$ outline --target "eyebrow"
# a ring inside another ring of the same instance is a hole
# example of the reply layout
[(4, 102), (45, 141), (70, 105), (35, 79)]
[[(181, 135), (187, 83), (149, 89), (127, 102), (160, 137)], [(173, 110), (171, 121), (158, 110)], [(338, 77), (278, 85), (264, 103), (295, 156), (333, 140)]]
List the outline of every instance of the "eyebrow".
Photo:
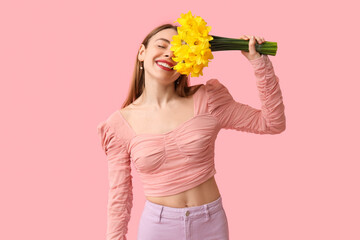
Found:
[(162, 40), (168, 42), (170, 45), (170, 41), (168, 39), (162, 38), (160, 38), (155, 41)]

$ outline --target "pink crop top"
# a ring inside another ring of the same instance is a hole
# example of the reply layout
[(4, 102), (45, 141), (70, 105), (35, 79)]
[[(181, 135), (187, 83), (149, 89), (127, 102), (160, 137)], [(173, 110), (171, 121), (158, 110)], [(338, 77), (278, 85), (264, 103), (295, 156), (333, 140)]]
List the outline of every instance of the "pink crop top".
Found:
[(211, 79), (201, 86), (193, 96), (194, 102), (194, 117), (186, 121), (171, 131), (163, 134), (136, 134), (118, 110), (111, 114), (106, 120), (101, 122), (97, 127), (103, 149), (107, 157), (109, 188), (107, 212), (108, 219), (106, 236), (108, 240), (125, 240), (133, 204), (132, 179), (130, 163), (132, 162), (143, 184), (145, 196), (165, 196), (177, 194), (201, 184), (213, 176), (216, 172), (214, 162), (214, 153), (216, 137), (221, 128), (260, 134), (278, 134), (285, 130), (285, 123), (284, 106), (278, 78), (275, 74), (272, 64), (267, 55), (262, 54), (260, 58), (249, 61), (255, 69), (256, 82), (261, 102), (261, 109), (256, 109), (244, 104), (235, 101), (226, 87), (216, 79)]

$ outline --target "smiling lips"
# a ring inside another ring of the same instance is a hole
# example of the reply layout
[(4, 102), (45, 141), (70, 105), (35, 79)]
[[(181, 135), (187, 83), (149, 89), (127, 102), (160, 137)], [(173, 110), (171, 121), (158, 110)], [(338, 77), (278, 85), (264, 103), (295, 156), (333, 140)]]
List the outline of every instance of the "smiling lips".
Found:
[(155, 62), (157, 63), (156, 64), (161, 68), (167, 71), (170, 71), (174, 70), (172, 68), (174, 65), (170, 62), (163, 60), (159, 60)]

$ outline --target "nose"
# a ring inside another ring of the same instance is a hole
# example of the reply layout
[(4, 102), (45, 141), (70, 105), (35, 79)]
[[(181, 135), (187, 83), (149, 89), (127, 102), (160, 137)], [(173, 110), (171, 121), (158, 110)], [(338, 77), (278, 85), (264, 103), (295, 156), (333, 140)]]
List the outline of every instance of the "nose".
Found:
[(173, 51), (168, 50), (168, 51), (165, 52), (165, 57), (172, 58), (174, 56)]

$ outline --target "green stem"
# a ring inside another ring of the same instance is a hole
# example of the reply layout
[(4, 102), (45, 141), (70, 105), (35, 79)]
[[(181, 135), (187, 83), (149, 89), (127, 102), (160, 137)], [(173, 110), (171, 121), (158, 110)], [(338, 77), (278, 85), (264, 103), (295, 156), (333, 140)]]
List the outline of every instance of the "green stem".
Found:
[[(232, 38), (228, 38), (211, 35), (213, 38), (213, 40), (209, 41), (211, 48), (210, 46), (211, 51), (217, 51), (236, 50), (240, 50), (248, 52), (249, 50), (248, 48), (249, 40), (238, 39)], [(262, 54), (275, 56), (277, 51), (277, 42), (271, 42), (267, 41), (261, 44), (255, 43), (255, 47), (256, 51)]]

